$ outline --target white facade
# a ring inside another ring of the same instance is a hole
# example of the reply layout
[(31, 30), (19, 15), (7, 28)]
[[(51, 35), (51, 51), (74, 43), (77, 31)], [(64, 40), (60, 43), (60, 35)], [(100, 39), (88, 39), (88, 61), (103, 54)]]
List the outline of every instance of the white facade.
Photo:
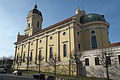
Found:
[[(101, 49), (97, 49), (85, 51), (82, 51), (80, 54), (82, 55), (80, 59), (82, 62), (82, 66), (81, 71), (80, 71), (82, 75), (86, 76), (95, 77), (105, 78), (106, 76), (106, 69), (104, 63), (105, 59), (106, 60), (102, 55), (104, 55), (106, 53), (110, 55), (111, 65), (110, 64), (108, 68), (109, 72), (109, 75), (111, 79), (120, 80), (120, 46), (117, 46), (113, 47), (105, 48)], [(97, 63), (96, 65), (95, 60), (96, 57), (100, 58), (99, 59), (99, 64)], [(86, 58), (86, 62), (85, 60)], [(89, 63), (86, 63), (87, 62)]]

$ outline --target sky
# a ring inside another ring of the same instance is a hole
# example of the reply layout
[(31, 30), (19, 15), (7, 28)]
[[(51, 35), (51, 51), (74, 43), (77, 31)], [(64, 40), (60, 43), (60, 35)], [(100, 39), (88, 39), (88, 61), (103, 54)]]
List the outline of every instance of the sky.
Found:
[[(120, 0), (37, 0), (38, 9), (42, 12), (43, 18), (43, 28), (45, 28), (51, 25), (61, 21), (70, 17), (76, 14), (75, 13), (75, 12), (79, 5), (80, 10), (84, 9), (88, 15), (90, 13), (95, 13), (99, 14), (104, 15), (107, 22), (109, 22), (110, 26), (109, 31), (109, 38), (111, 43), (120, 42), (120, 5)], [(15, 45), (14, 47), (14, 42), (16, 42), (16, 37), (19, 31), (22, 34), (24, 34), (24, 29), (25, 31), (26, 25), (27, 19), (26, 19), (28, 12), (34, 8), (35, 0), (0, 0), (0, 57), (5, 56), (14, 56), (14, 51)]]

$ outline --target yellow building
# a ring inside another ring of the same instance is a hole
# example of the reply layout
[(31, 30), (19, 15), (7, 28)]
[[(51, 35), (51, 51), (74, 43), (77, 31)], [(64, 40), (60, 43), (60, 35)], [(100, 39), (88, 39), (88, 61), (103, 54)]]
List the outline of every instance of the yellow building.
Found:
[[(29, 59), (29, 68), (34, 70), (38, 70), (38, 64), (37, 66), (39, 59), (39, 54), (44, 58), (42, 61), (42, 66), (44, 66), (48, 65), (49, 61), (56, 55), (57, 59), (59, 62), (60, 66), (67, 66), (68, 68), (68, 64), (71, 57), (75, 55), (76, 52), (81, 51), (98, 48), (107, 47), (109, 46), (109, 39), (108, 35), (109, 23), (105, 21), (104, 15), (94, 14), (85, 14), (87, 13), (83, 10), (77, 9), (75, 15), (69, 18), (50, 26), (44, 29), (42, 29), (42, 23), (43, 19), (42, 14), (37, 8), (37, 6), (36, 4), (33, 10), (29, 11), (27, 18), (27, 23), (24, 35), (20, 35), (20, 33), (18, 33), (17, 37), (17, 41), (13, 44), (15, 44), (15, 58), (14, 67), (17, 68), (17, 60), (19, 63), (19, 69), (26, 69), (27, 65), (26, 63)], [(62, 71), (64, 67), (60, 67), (62, 70), (58, 70), (62, 73), (65, 73), (65, 71)], [(42, 70), (43, 71), (47, 70), (47, 67), (43, 67)], [(51, 72), (53, 71), (51, 70), (50, 70)]]

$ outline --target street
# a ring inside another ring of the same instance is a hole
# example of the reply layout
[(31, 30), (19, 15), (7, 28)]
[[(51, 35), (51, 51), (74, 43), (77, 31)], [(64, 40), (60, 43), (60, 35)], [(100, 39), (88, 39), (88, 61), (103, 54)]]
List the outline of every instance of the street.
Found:
[(29, 77), (23, 76), (19, 76), (7, 74), (0, 74), (0, 80), (35, 80), (37, 79), (33, 79)]

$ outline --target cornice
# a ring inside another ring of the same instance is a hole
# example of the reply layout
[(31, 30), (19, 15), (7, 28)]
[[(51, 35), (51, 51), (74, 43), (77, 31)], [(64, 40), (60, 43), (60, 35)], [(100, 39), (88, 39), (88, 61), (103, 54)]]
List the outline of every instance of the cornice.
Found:
[[(69, 27), (67, 27), (63, 29), (58, 29), (59, 28), (66, 25), (70, 24), (76, 21), (75, 20), (72, 20), (61, 25), (49, 29), (51, 29), (46, 30), (38, 34), (30, 36), (27, 38), (18, 42), (16, 42), (14, 44), (17, 45), (23, 42), (28, 41), (28, 40), (31, 41), (30, 39), (34, 38), (34, 37), (39, 37), (40, 35), (42, 35), (42, 34), (46, 34), (44, 37), (51, 35), (52, 34), (56, 33), (56, 32), (59, 32), (68, 29)], [(53, 32), (49, 34), (50, 33), (46, 34), (48, 32), (52, 30), (55, 30), (55, 32)], [(56, 31), (57, 28), (58, 30)], [(43, 37), (43, 36), (42, 36)]]

